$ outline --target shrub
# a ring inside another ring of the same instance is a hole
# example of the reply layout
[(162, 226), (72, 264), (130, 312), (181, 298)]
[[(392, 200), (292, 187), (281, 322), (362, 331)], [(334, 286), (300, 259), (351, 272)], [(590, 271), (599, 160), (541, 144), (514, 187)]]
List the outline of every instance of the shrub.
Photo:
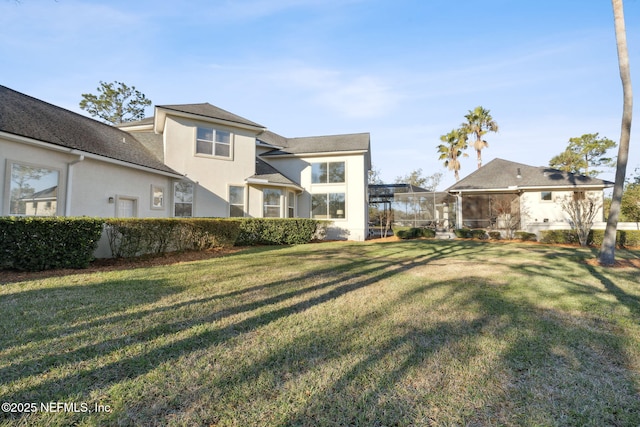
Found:
[[(640, 230), (618, 230), (616, 236), (616, 245), (619, 247), (640, 247)], [(604, 230), (592, 230), (592, 239), (591, 244), (597, 247), (601, 246), (604, 238)]]
[(495, 240), (500, 240), (501, 238), (502, 237), (500, 232), (498, 231), (490, 231), (488, 234), (490, 239)]
[(320, 221), (311, 219), (306, 219), (250, 218), (245, 218), (240, 221), (239, 234), (236, 240), (235, 244), (244, 246), (251, 245), (271, 245), (294, 244), (302, 244), (310, 242), (317, 236), (317, 232), (321, 229)]
[(527, 241), (537, 241), (537, 238), (535, 233), (531, 233), (523, 231), (516, 231), (514, 235), (516, 240)]
[(579, 244), (579, 239), (577, 233), (573, 230), (542, 230), (541, 233), (541, 242), (551, 244)]
[(408, 229), (400, 229), (395, 233), (398, 238), (403, 239), (411, 239), (418, 238), (422, 237), (431, 238), (435, 237), (435, 232), (433, 229), (425, 228), (410, 228)]
[(462, 228), (460, 229), (456, 229), (454, 230), (454, 234), (459, 238), (470, 238), (471, 236), (471, 230), (467, 228)]
[(470, 237), (474, 239), (484, 240), (488, 238), (488, 236), (485, 230), (483, 229), (473, 229), (475, 230), (470, 230)]
[(134, 218), (125, 218), (121, 219), (106, 219), (107, 235), (112, 256), (126, 258), (149, 254), (161, 254), (169, 251), (192, 250), (203, 250), (215, 247), (233, 246), (240, 231), (240, 220), (215, 218), (148, 218), (144, 219)]
[(103, 220), (94, 218), (48, 217), (2, 217), (0, 221), (0, 268), (14, 268), (20, 270), (34, 271), (59, 268), (86, 268), (92, 260), (103, 230)]

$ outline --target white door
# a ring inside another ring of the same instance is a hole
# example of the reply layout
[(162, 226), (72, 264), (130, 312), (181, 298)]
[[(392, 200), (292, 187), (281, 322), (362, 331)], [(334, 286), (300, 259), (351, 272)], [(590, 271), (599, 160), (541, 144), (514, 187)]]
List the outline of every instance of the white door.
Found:
[(134, 199), (118, 198), (118, 217), (136, 217), (135, 201)]

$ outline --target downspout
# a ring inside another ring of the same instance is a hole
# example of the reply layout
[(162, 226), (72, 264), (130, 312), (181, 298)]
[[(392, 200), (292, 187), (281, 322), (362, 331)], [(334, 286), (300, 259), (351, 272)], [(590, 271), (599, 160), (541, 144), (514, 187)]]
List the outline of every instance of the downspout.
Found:
[(462, 207), (462, 199), (461, 192), (458, 192), (456, 196), (456, 228), (460, 229), (463, 228)]
[(78, 163), (82, 162), (85, 158), (83, 154), (79, 154), (77, 159), (68, 163), (67, 164), (66, 190), (65, 195), (65, 205), (64, 216), (70, 216), (71, 206), (73, 176), (73, 166)]

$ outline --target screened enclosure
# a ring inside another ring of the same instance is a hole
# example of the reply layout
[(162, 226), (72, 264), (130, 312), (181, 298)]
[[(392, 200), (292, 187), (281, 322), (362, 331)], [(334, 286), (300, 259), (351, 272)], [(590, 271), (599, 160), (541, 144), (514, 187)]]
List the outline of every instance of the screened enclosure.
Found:
[(371, 237), (385, 237), (393, 234), (393, 229), (401, 227), (428, 228), (436, 230), (447, 230), (455, 227), (455, 198), (447, 193), (441, 192), (430, 192), (422, 188), (406, 184), (381, 184), (377, 185), (369, 185), (369, 227)]

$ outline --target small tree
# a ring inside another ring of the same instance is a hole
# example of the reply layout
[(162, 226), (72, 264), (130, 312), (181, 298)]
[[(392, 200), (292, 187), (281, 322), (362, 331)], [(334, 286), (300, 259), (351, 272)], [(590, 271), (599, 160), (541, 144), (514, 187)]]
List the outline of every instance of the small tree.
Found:
[(444, 160), (444, 166), (453, 171), (456, 181), (459, 181), (459, 171), (461, 167), (459, 159), (462, 156), (469, 156), (462, 151), (468, 148), (468, 144), (466, 131), (462, 129), (454, 129), (447, 134), (440, 136), (440, 140), (444, 143), (437, 146), (437, 150), (439, 154), (439, 160)]
[(146, 107), (151, 105), (152, 101), (146, 98), (146, 96), (132, 86), (130, 87), (121, 82), (106, 83), (101, 80), (100, 85), (97, 89), (99, 95), (89, 94), (82, 94), (83, 98), (79, 105), (82, 109), (86, 111), (94, 117), (98, 117), (106, 123), (116, 124), (144, 119), (145, 115), (144, 111)]
[(409, 175), (401, 176), (396, 177), (395, 183), (400, 184), (408, 184), (425, 189), (428, 191), (436, 191), (437, 188), (442, 178), (443, 173), (437, 172), (429, 176), (423, 176), (423, 172), (421, 168), (412, 171)]
[(609, 149), (616, 147), (616, 142), (604, 137), (600, 137), (597, 132), (592, 134), (585, 134), (580, 137), (569, 139), (569, 143), (566, 150), (562, 153), (552, 158), (549, 164), (550, 166), (567, 172), (584, 174), (590, 176), (597, 176), (600, 171), (589, 168), (597, 167), (603, 165), (609, 166), (613, 164), (612, 158), (604, 157)]
[(497, 229), (504, 230), (508, 239), (513, 239), (517, 230), (520, 228), (522, 215), (521, 211), (523, 210), (520, 205), (520, 200), (517, 195), (505, 194), (500, 194), (491, 197), (490, 204), (490, 214), (495, 220), (495, 228)]
[(602, 206), (597, 196), (583, 191), (579, 191), (570, 196), (566, 196), (562, 199), (561, 204), (563, 211), (569, 215), (572, 228), (576, 231), (581, 246), (586, 246), (588, 242), (588, 238), (596, 216), (599, 210)]

